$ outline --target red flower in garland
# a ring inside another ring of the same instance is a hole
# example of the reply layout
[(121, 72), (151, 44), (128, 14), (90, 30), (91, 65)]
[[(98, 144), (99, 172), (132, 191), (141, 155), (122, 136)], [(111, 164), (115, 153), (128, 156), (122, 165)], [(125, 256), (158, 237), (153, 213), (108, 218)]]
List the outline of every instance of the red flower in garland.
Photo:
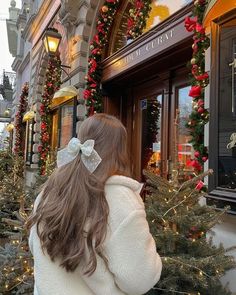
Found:
[(97, 67), (97, 63), (95, 59), (91, 59), (90, 62), (90, 73), (92, 73), (96, 71)]
[(44, 122), (42, 122), (41, 125), (41, 130), (45, 130), (47, 128), (47, 124)]
[(47, 142), (49, 140), (49, 136), (48, 132), (46, 132), (42, 134), (42, 140), (43, 142)]
[(200, 81), (208, 79), (209, 77), (208, 73), (204, 73), (204, 74), (197, 76), (195, 76), (196, 80)]
[(88, 74), (87, 79), (88, 81), (94, 83), (96, 83), (96, 81), (89, 75)]
[(185, 20), (185, 27), (188, 32), (192, 32), (196, 27), (197, 21), (197, 17), (192, 18), (188, 17), (186, 17)]
[(200, 86), (192, 86), (191, 90), (190, 88), (189, 96), (194, 97), (192, 98), (196, 98), (200, 96), (202, 91), (202, 87)]
[(202, 165), (196, 160), (194, 160), (190, 162), (190, 166), (194, 167), (197, 171), (201, 171), (202, 169)]
[(98, 34), (96, 34), (93, 39), (93, 41), (99, 45), (100, 45), (100, 40)]
[(92, 50), (92, 54), (95, 55), (100, 55), (101, 53), (100, 49), (98, 48), (96, 48)]
[(205, 29), (201, 24), (197, 23), (195, 28), (198, 33), (205, 34)]
[(128, 28), (128, 32), (134, 25), (134, 20), (131, 18), (129, 18), (127, 24)]
[(89, 99), (91, 95), (91, 91), (87, 89), (85, 91), (84, 89), (83, 96), (84, 94), (84, 99)]
[(196, 74), (198, 71), (198, 65), (194, 64), (192, 67), (192, 74), (195, 75), (196, 75)]
[[(105, 34), (104, 27), (104, 23), (100, 23), (97, 27), (98, 32), (104, 34)], [(98, 43), (97, 41), (96, 43)]]
[(200, 99), (200, 101), (199, 99), (197, 103), (198, 107), (203, 107), (204, 105), (204, 101)]
[(117, 0), (106, 0), (107, 3), (116, 3)]
[(144, 6), (144, 4), (142, 0), (137, 0), (135, 4), (136, 8), (139, 10), (141, 10)]

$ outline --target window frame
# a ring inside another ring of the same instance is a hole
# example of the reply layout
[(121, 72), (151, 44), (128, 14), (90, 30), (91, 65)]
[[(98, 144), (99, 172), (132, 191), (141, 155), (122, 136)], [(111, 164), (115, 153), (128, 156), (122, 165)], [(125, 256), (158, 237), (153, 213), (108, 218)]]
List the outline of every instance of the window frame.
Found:
[[(33, 164), (32, 158), (33, 156), (33, 148), (34, 140), (33, 140), (35, 132), (34, 131), (34, 127), (35, 123), (34, 119), (33, 119), (26, 121), (26, 136), (25, 153), (25, 162), (27, 166), (31, 166), (29, 165)], [(31, 137), (29, 136), (30, 132), (29, 133), (30, 125), (31, 123), (32, 125), (32, 132)], [(31, 146), (30, 150), (29, 151), (29, 146)]]
[(220, 42), (221, 26), (226, 23), (235, 18), (236, 8), (223, 16), (216, 19), (212, 21), (211, 28), (211, 66), (210, 89), (210, 105), (209, 103), (210, 110), (209, 133), (209, 167), (215, 171), (213, 175), (209, 177), (208, 186), (208, 204), (214, 204), (220, 209), (227, 205), (235, 207), (233, 210), (229, 210), (230, 213), (236, 214), (236, 189), (234, 193), (231, 189), (223, 188), (218, 186), (218, 160), (219, 150), (218, 146), (219, 132), (218, 120), (219, 108), (219, 96), (220, 86), (219, 81), (220, 75)]
[[(75, 137), (76, 135), (76, 124), (77, 120), (76, 118), (76, 114), (77, 98), (75, 97), (68, 100), (67, 100), (59, 105), (56, 106), (52, 108), (52, 112), (55, 111), (53, 112), (57, 111), (58, 112), (58, 116), (57, 127), (58, 133), (57, 146), (54, 148), (57, 150), (63, 149), (60, 147), (61, 135), (61, 118), (62, 108), (66, 105), (71, 102), (73, 102), (73, 115), (72, 132), (72, 137)], [(53, 130), (52, 131), (53, 133)]]

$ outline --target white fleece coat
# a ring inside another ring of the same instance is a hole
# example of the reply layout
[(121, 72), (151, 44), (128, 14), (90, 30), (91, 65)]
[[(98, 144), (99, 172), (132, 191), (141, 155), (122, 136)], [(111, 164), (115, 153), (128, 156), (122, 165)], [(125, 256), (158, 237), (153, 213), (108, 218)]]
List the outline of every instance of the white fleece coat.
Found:
[[(108, 233), (104, 244), (106, 256), (108, 260), (108, 270), (101, 258), (97, 256), (98, 264), (96, 270), (91, 277), (83, 275), (79, 266), (73, 273), (67, 273), (63, 268), (59, 266), (59, 262), (52, 262), (48, 256), (43, 254), (35, 226), (31, 230), (29, 241), (30, 247), (34, 257), (35, 287), (34, 295), (140, 295), (145, 293), (155, 285), (159, 280), (162, 268), (161, 260), (159, 256), (156, 252), (156, 248), (154, 240), (150, 234), (143, 203), (139, 193), (141, 185), (133, 179), (122, 176), (112, 176), (107, 181), (105, 187), (106, 198), (109, 206)], [(40, 197), (38, 197), (35, 203), (36, 208)]]

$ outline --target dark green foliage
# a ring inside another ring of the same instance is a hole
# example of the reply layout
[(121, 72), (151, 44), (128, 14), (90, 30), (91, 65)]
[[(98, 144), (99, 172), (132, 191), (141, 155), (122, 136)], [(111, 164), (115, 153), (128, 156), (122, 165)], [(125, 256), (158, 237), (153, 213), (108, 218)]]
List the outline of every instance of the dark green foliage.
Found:
[(231, 294), (220, 282), (220, 278), (226, 271), (235, 267), (235, 262), (233, 258), (227, 254), (228, 251), (221, 245), (218, 247), (214, 246), (211, 239), (208, 234), (213, 227), (219, 220), (225, 212), (220, 212), (211, 207), (199, 205), (199, 200), (203, 195), (202, 191), (196, 190), (196, 185), (205, 174), (183, 183), (182, 185), (175, 183), (171, 183), (164, 179), (149, 172), (144, 172), (147, 178), (148, 188), (148, 193), (146, 200), (147, 217), (149, 222), (151, 231), (155, 239), (157, 246), (157, 250), (162, 258), (163, 264), (163, 270), (160, 282), (156, 285), (157, 290), (151, 290), (147, 295), (176, 294), (184, 292), (180, 294), (203, 295), (221, 295)]

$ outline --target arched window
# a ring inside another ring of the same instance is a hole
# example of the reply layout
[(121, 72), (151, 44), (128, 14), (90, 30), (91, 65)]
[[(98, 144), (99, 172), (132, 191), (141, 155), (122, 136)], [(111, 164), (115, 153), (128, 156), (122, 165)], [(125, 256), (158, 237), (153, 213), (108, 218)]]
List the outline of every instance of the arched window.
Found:
[[(163, 21), (182, 8), (188, 4), (192, 2), (192, 0), (152, 0), (151, 8), (152, 7), (148, 20), (147, 18), (147, 23), (146, 27), (143, 32), (144, 33), (148, 31)], [(126, 45), (127, 45), (127, 25), (129, 17), (129, 10), (134, 7), (130, 1), (124, 1), (116, 17), (111, 34), (111, 38), (109, 46), (108, 55), (110, 55), (114, 53)]]

